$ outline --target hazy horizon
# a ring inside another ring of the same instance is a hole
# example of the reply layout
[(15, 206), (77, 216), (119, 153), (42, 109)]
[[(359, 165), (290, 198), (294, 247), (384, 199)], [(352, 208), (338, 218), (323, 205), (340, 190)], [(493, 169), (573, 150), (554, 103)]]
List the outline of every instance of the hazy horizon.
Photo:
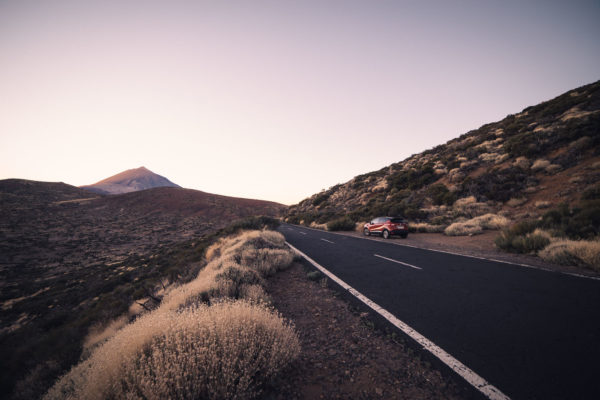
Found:
[(3, 1), (0, 5), (0, 177), (62, 182), (78, 186), (91, 184), (128, 169), (143, 166), (181, 186), (219, 194), (293, 204), (318, 191), (401, 160), (522, 109), (600, 79), (600, 3), (596, 1), (461, 2), (273, 1), (192, 2), (124, 1), (85, 2)]

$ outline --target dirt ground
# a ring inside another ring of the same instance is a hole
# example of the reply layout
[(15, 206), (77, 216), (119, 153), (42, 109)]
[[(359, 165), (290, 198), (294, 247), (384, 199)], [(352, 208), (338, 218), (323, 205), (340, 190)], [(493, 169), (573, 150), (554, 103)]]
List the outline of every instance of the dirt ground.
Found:
[(322, 279), (308, 280), (306, 267), (296, 262), (290, 269), (278, 273), (269, 279), (267, 288), (276, 309), (286, 318), (293, 321), (300, 338), (302, 349), (300, 357), (283, 377), (273, 384), (275, 388), (265, 396), (269, 399), (449, 399), (457, 399), (470, 397), (462, 382), (456, 383), (456, 379), (442, 374), (395, 334), (387, 334), (375, 328), (368, 312), (361, 312), (339, 297), (338, 293), (327, 287), (327, 281)]

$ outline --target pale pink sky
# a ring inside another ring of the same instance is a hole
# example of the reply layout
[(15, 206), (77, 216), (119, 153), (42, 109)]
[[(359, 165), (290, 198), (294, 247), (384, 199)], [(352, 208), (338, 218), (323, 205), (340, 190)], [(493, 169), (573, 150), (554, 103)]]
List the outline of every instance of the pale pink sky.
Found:
[(0, 1), (0, 177), (64, 182), (75, 185), (90, 184), (118, 172), (143, 165), (183, 186), (220, 194), (272, 200), (292, 204), (320, 190), (383, 167), (575, 87), (600, 79), (600, 2), (596, 1), (249, 1), (4, 1)]

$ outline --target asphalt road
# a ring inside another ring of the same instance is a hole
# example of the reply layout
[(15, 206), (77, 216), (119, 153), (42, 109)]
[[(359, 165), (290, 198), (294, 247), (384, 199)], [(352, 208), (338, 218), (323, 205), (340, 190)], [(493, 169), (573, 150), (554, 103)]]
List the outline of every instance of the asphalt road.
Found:
[(279, 229), (288, 242), (347, 283), (406, 323), (513, 399), (600, 399), (600, 281), (503, 263), (402, 246), (402, 239), (391, 239), (385, 242), (341, 235), (283, 224)]

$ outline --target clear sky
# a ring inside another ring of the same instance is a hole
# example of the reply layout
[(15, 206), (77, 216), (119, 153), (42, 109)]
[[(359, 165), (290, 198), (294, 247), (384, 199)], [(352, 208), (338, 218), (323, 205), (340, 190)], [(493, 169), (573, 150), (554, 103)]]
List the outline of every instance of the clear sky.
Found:
[(0, 0), (0, 178), (21, 178), (45, 181), (62, 181), (75, 185), (91, 184), (116, 173), (143, 165), (184, 187), (233, 196), (265, 199), (292, 204), (325, 188), (398, 161), (570, 89), (600, 79), (600, 1), (350, 1), (176, 1)]

